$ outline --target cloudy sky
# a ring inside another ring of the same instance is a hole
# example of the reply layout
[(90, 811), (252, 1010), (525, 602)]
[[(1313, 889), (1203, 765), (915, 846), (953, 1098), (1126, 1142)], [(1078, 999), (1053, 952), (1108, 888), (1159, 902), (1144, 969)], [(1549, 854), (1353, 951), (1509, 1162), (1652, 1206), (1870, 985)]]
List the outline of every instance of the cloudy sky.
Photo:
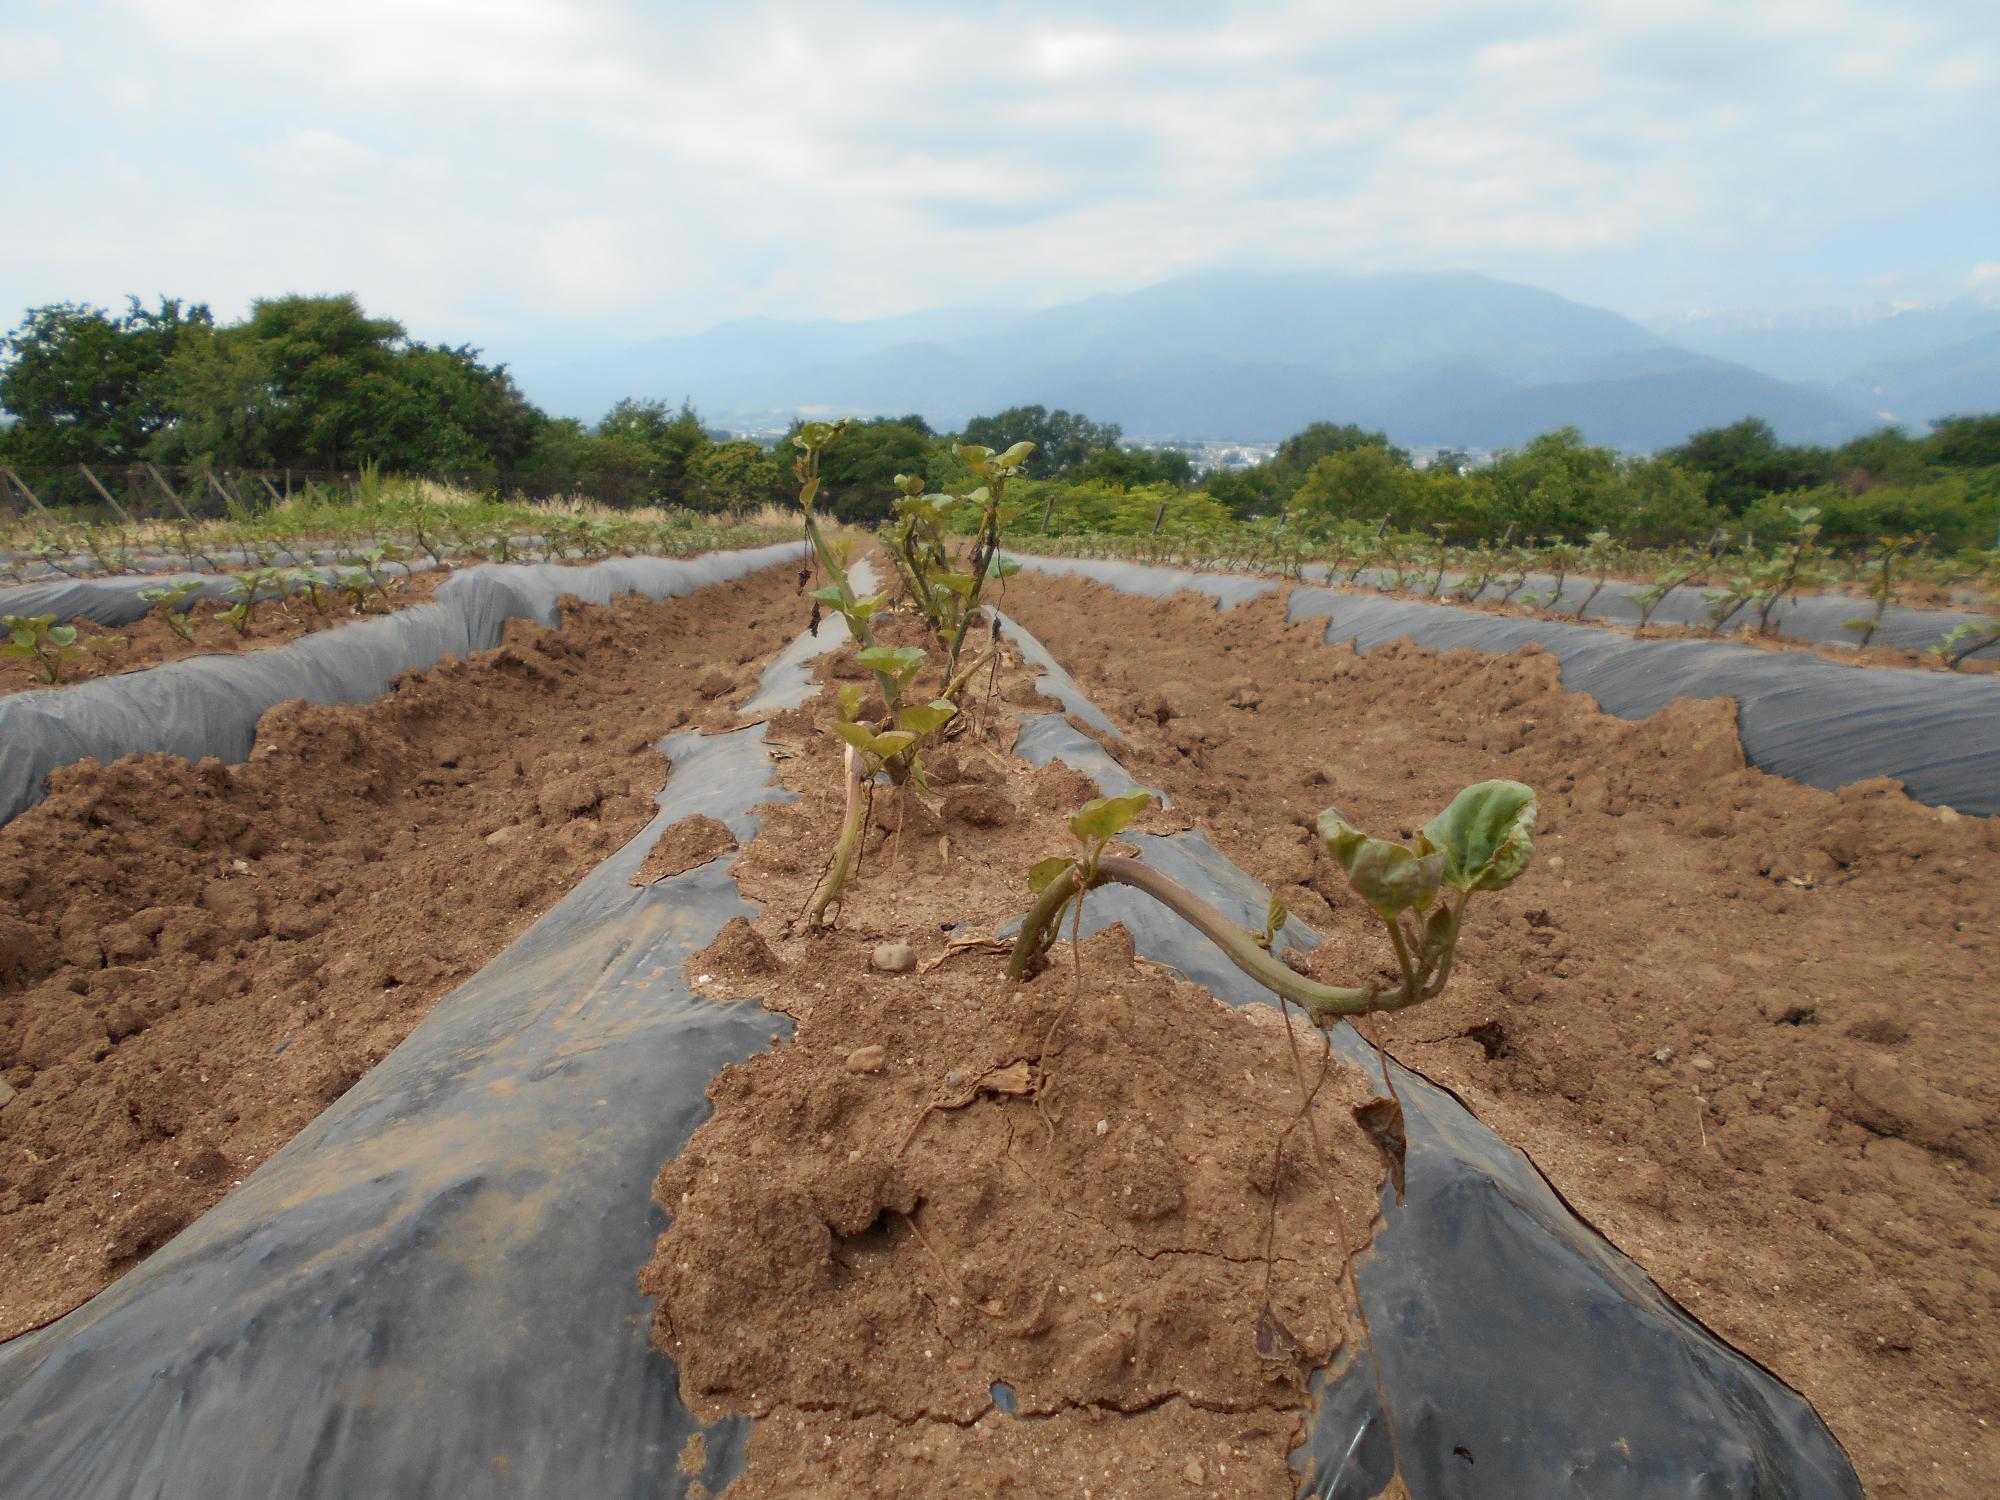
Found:
[(349, 289), (426, 337), (472, 340), (506, 359), (548, 348), (695, 330), (736, 315), (863, 317), (949, 303), (1045, 304), (1221, 264), (1480, 269), (1645, 317), (1700, 308), (1851, 308), (2000, 291), (2000, 9), (1990, 0), (1489, 0), (1017, 4), (619, 0), (6, 0), (0, 7), (1, 320), (39, 302), (172, 292), (235, 314), (256, 294)]

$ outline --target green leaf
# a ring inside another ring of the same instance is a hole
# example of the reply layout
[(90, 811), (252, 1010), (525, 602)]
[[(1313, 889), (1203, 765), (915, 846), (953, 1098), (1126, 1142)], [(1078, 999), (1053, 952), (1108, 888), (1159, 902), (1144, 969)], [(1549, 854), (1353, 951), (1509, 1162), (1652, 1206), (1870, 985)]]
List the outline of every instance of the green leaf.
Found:
[(67, 647), (73, 645), (77, 638), (78, 632), (75, 626), (66, 625), (50, 628), (47, 633), (47, 638), (50, 643), (58, 647)]
[(954, 442), (952, 449), (954, 455), (974, 473), (983, 476), (989, 472), (989, 465), (994, 455), (994, 449), (979, 445), (961, 444)]
[(896, 488), (906, 496), (915, 497), (922, 495), (924, 488), (923, 477), (897, 473), (893, 481)]
[(1075, 861), (1068, 857), (1054, 857), (1037, 862), (1030, 870), (1028, 880), (1031, 892), (1039, 894), (1075, 865)]
[(858, 664), (871, 671), (884, 672), (893, 675), (901, 671), (913, 661), (921, 659), (924, 653), (922, 648), (910, 646), (897, 647), (871, 646), (858, 651), (855, 658)]
[(1347, 821), (1336, 808), (1328, 808), (1319, 815), (1317, 822), (1318, 836), (1330, 855), (1346, 870), (1353, 851), (1368, 837)]
[(802, 507), (810, 508), (822, 482), (816, 475), (803, 481), (799, 501)]
[(1020, 563), (995, 555), (990, 571), (991, 575), (1003, 580), (1019, 573), (1022, 567)]
[(832, 726), (835, 733), (856, 750), (886, 761), (916, 742), (918, 736), (898, 729), (877, 735), (867, 726), (839, 719)]
[(1425, 963), (1441, 956), (1447, 946), (1451, 930), (1452, 908), (1448, 905), (1441, 905), (1423, 920), (1421, 958)]
[(1512, 883), (1528, 867), (1534, 853), (1533, 835), (1537, 812), (1536, 792), (1521, 783), (1495, 779), (1466, 788), (1457, 795), (1447, 809), (1424, 827), (1423, 836), (1429, 847), (1443, 854), (1443, 881), (1461, 891), (1498, 890)]
[(1386, 919), (1411, 908), (1422, 911), (1436, 895), (1445, 863), (1442, 855), (1434, 851), (1421, 856), (1402, 844), (1369, 838), (1354, 847), (1344, 867), (1349, 884), (1373, 910)]
[(1136, 816), (1150, 805), (1153, 799), (1152, 793), (1143, 790), (1119, 796), (1096, 799), (1084, 805), (1069, 821), (1070, 830), (1087, 843), (1106, 841), (1120, 833)]
[(839, 607), (842, 602), (842, 590), (838, 585), (830, 584), (811, 591), (808, 597), (832, 606)]
[(856, 654), (856, 661), (866, 669), (888, 675), (900, 686), (913, 677), (926, 655), (922, 648), (911, 646), (892, 648), (876, 646), (863, 649)]
[(875, 742), (875, 734), (867, 727), (848, 720), (835, 720), (832, 727), (835, 733), (847, 743), (856, 749), (865, 752), (871, 751)]
[(930, 734), (950, 721), (957, 714), (957, 709), (949, 700), (939, 699), (925, 705), (912, 705), (901, 708), (897, 714), (897, 725), (920, 736)]
[(1348, 822), (1337, 809), (1328, 808), (1318, 816), (1318, 834), (1328, 853), (1341, 867), (1351, 887), (1374, 910), (1387, 918), (1412, 907), (1421, 912), (1433, 899), (1445, 870), (1446, 859), (1422, 841), (1415, 850), (1398, 843), (1370, 838)]
[(1021, 441), (1012, 445), (993, 460), (994, 465), (1010, 469), (1017, 468), (1034, 452), (1037, 445), (1031, 441)]
[(936, 581), (942, 586), (963, 597), (970, 597), (977, 581), (971, 574), (952, 572), (941, 575)]
[(857, 717), (863, 696), (863, 688), (857, 683), (847, 683), (840, 686), (837, 697), (837, 710), (839, 718), (845, 721), (852, 721)]

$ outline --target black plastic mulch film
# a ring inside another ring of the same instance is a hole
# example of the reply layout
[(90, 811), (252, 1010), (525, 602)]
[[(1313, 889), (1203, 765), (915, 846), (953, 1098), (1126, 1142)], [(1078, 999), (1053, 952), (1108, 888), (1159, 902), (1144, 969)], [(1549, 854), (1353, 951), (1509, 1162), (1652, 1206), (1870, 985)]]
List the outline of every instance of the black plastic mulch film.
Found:
[[(651, 1179), (709, 1113), (703, 1090), (716, 1071), (789, 1030), (783, 1016), (692, 999), (679, 967), (734, 915), (747, 914), (725, 858), (644, 889), (627, 882), (663, 829), (696, 811), (720, 818), (746, 841), (776, 789), (759, 728), (664, 741), (673, 768), (655, 820), (482, 971), (439, 1003), (403, 1044), (228, 1197), (115, 1285), (49, 1327), (0, 1346), (0, 1495), (92, 1500), (269, 1500), (273, 1497), (639, 1497), (685, 1493), (676, 1460), (696, 1425), (677, 1399), (673, 1363), (649, 1348), (650, 1308), (635, 1279), (665, 1221), (650, 1199)], [(1803, 1399), (1693, 1321), (1560, 1201), (1530, 1165), (1442, 1090), (1399, 1070), (1410, 1141), (1408, 1203), (1391, 1202), (1359, 1271), (1406, 1477), (1415, 1496), (1859, 1497), (1847, 1459)], [(1334, 1500), (1374, 1495), (1389, 1476), (1389, 1437), (1371, 1364), (1352, 1355), (1323, 1380), (1301, 1467), (1303, 1494)], [(1172, 965), (1234, 1004), (1266, 998), (1197, 936), (1115, 888), (1092, 896), (1089, 926), (1124, 921), (1147, 957)], [(1264, 894), (1198, 835), (1141, 839), (1147, 857), (1230, 913), (1261, 921)], [(1060, 717), (1026, 723), (1022, 751), (1039, 764), (1057, 756), (1116, 786), (1115, 761)], [(842, 638), (836, 621), (767, 671), (759, 712), (799, 701), (809, 689), (802, 662)], [(747, 1424), (735, 1418), (707, 1430), (704, 1484), (714, 1491), (740, 1470)], [(1335, 1043), (1360, 1066), (1374, 1061), (1344, 1029)], [(1295, 923), (1284, 938), (1302, 948), (1317, 939)]]
[[(273, 705), (297, 697), (324, 704), (360, 703), (381, 695), (399, 673), (500, 644), (507, 619), (520, 617), (553, 627), (565, 596), (603, 605), (622, 592), (666, 599), (804, 555), (805, 542), (707, 554), (690, 560), (619, 559), (586, 566), (501, 564), (474, 567), (445, 580), (431, 602), (304, 637), (286, 645), (237, 654), (198, 656), (69, 686), (0, 696), (0, 823), (41, 799), (49, 772), (87, 757), (107, 763), (123, 754), (151, 751), (240, 762), (252, 749), (257, 721)], [(108, 579), (60, 585), (66, 600), (30, 612), (80, 613), (87, 594), (102, 599), (130, 596), (143, 580)]]
[[(1648, 717), (1678, 698), (1729, 697), (1737, 703), (1739, 732), (1747, 760), (1760, 769), (1828, 790), (1876, 777), (1893, 777), (1915, 800), (1978, 816), (2000, 815), (2000, 676), (1850, 665), (1805, 652), (1775, 652), (1721, 640), (1644, 639), (1589, 625), (1501, 616), (1442, 603), (1352, 594), (1307, 585), (1289, 587), (1288, 614), (1293, 621), (1328, 616), (1327, 640), (1352, 641), (1363, 650), (1397, 639), (1440, 650), (1470, 648), (1499, 655), (1533, 643), (1558, 657), (1565, 689), (1590, 694), (1606, 712), (1628, 719)], [(1159, 599), (1186, 588), (1205, 593), (1225, 608), (1282, 586), (1244, 575), (1199, 573), (1105, 560), (1054, 559), (1018, 554), (1015, 559), (1032, 570), (1081, 576), (1132, 593)]]

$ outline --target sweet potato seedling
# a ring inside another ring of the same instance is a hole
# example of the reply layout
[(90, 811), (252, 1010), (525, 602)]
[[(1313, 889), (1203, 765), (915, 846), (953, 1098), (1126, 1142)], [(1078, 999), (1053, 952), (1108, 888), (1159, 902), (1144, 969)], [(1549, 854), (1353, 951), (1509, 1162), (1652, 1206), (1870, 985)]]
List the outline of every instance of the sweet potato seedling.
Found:
[(1842, 628), (1858, 635), (1858, 645), (1865, 648), (1879, 629), (1887, 608), (1895, 596), (1895, 569), (1901, 560), (1921, 545), (1917, 538), (1910, 536), (1879, 537), (1874, 551), (1865, 564), (1868, 580), (1866, 592), (1873, 606), (1869, 615), (1845, 621)]
[(176, 584), (164, 585), (140, 591), (139, 598), (148, 604), (182, 640), (191, 642), (195, 639), (196, 626), (184, 607), (184, 602), (201, 587), (198, 580), (185, 580)]
[(1967, 657), (1978, 650), (2000, 643), (2000, 617), (1976, 622), (1970, 621), (1959, 624), (1928, 650), (1949, 669), (1956, 670)]
[(270, 567), (259, 567), (237, 576), (230, 584), (227, 595), (237, 601), (220, 616), (241, 636), (248, 636), (254, 617), (255, 608), (260, 599), (282, 597), (285, 591), (284, 570)]
[(95, 636), (80, 640), (78, 628), (73, 625), (56, 625), (54, 615), (28, 616), (0, 615), (0, 629), (7, 632), (7, 640), (0, 643), (0, 653), (32, 662), (39, 680), (50, 685), (58, 684), (67, 665), (92, 652), (103, 652), (124, 644), (126, 638), (117, 636)]
[(1323, 1027), (1348, 1016), (1405, 1008), (1440, 994), (1449, 979), (1464, 914), (1474, 893), (1502, 890), (1520, 877), (1532, 860), (1537, 803), (1534, 791), (1516, 782), (1495, 779), (1466, 788), (1407, 845), (1368, 837), (1334, 808), (1320, 814), (1317, 831), (1322, 845), (1388, 934), (1400, 977), (1395, 985), (1327, 986), (1298, 973), (1267, 951), (1283, 916), (1275, 904), (1260, 935), (1233, 922), (1184, 887), (1133, 857), (1108, 854), (1105, 847), (1151, 802), (1151, 793), (1139, 792), (1089, 802), (1069, 820), (1081, 852), (1040, 861), (1030, 872), (1029, 883), (1037, 898), (1022, 927), (1009, 960), (1010, 978), (1024, 980), (1041, 966), (1071, 904), (1106, 882), (1125, 885), (1152, 897), (1201, 932), (1240, 970), (1276, 995), (1299, 1005)]
[[(848, 574), (846, 552), (827, 540), (816, 510), (822, 456), (845, 432), (846, 421), (805, 423), (793, 437), (799, 509), (814, 556), (831, 581), (813, 592), (815, 613), (828, 606), (842, 617), (857, 648), (853, 659), (873, 675), (884, 710), (872, 723), (860, 720), (861, 692), (843, 693), (833, 730), (845, 742), (845, 811), (828, 869), (808, 907), (808, 923), (822, 926), (836, 907), (852, 871), (866, 817), (866, 789), (879, 774), (901, 791), (913, 781), (922, 784), (921, 746), (958, 716), (960, 693), (995, 654), (992, 645), (970, 664), (960, 665), (967, 634), (981, 613), (981, 592), (998, 554), (1000, 505), (1005, 488), (1035, 447), (1021, 442), (1002, 452), (976, 445), (954, 444), (954, 455), (986, 483), (963, 497), (928, 494), (921, 476), (897, 476), (902, 496), (889, 545), (904, 589), (944, 653), (940, 685), (926, 697), (912, 691), (929, 655), (921, 646), (883, 646), (871, 622), (888, 601), (882, 593), (857, 597)], [(971, 548), (963, 558), (953, 556), (944, 534), (944, 516), (960, 505), (980, 508)]]

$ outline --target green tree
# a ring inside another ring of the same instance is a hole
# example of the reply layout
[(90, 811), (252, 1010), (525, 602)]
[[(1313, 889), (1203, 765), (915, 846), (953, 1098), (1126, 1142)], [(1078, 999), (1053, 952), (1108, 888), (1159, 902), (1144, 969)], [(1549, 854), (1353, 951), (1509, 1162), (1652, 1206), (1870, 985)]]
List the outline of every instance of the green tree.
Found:
[(476, 349), (412, 344), (396, 353), (386, 377), (375, 383), (361, 409), (352, 441), (355, 448), (387, 469), (404, 472), (434, 470), (503, 471), (518, 469), (526, 459), (543, 416), (520, 392), (503, 366), (483, 366)]
[(217, 334), (227, 343), (250, 343), (258, 352), (275, 396), (269, 430), (268, 463), (308, 468), (344, 469), (381, 456), (364, 447), (376, 408), (390, 393), (395, 352), (405, 334), (401, 324), (391, 319), (368, 317), (352, 293), (332, 296), (289, 296), (255, 301), (248, 319)]
[(1064, 472), (1064, 478), (1079, 483), (1100, 483), (1126, 488), (1165, 484), (1183, 489), (1191, 484), (1194, 476), (1193, 465), (1185, 453), (1171, 449), (1150, 450), (1139, 448), (1109, 447), (1100, 449)]
[(961, 435), (964, 442), (1003, 450), (1019, 441), (1032, 441), (1037, 445), (1023, 470), (1030, 478), (1047, 479), (1089, 459), (1093, 453), (1117, 446), (1123, 430), (1116, 424), (1095, 422), (1082, 414), (1035, 405), (1010, 408), (995, 415), (970, 419)]
[(177, 348), (190, 336), (206, 336), (214, 321), (207, 307), (162, 297), (157, 308), (148, 310), (133, 296), (123, 315), (82, 304), (56, 304), (28, 310), (21, 324), (0, 340), (0, 407), (17, 419), (0, 433), (0, 452), (23, 465), (135, 460), (145, 454), (149, 441), (170, 419), (161, 388), (161, 376)]
[(1933, 422), (1933, 431), (1925, 444), (1934, 463), (1949, 468), (1975, 468), (2000, 467), (2000, 415), (1948, 416)]
[(686, 504), (704, 511), (745, 510), (791, 498), (791, 475), (775, 454), (750, 441), (737, 440), (712, 444), (699, 453), (690, 466)]
[(1704, 474), (1708, 477), (1709, 499), (1731, 514), (1738, 514), (1756, 499), (1768, 493), (1787, 491), (1823, 482), (1830, 472), (1829, 455), (1822, 449), (1790, 447), (1779, 443), (1769, 423), (1752, 417), (1725, 427), (1705, 429), (1661, 455), (1688, 472)]
[(897, 493), (894, 482), (898, 474), (922, 474), (934, 489), (942, 478), (927, 469), (935, 439), (927, 426), (913, 426), (903, 419), (878, 419), (849, 425), (838, 442), (822, 458), (821, 475), (830, 507), (839, 520), (859, 524), (876, 524), (887, 518)]
[(671, 504), (683, 503), (689, 491), (691, 466), (713, 442), (691, 404), (685, 399), (677, 411), (670, 411), (661, 402), (628, 398), (617, 403), (598, 424), (595, 435), (603, 446), (597, 459), (601, 469), (628, 469), (646, 473), (655, 496)]
[(1323, 524), (1347, 520), (1371, 520), (1390, 515), (1399, 528), (1408, 529), (1427, 523), (1428, 517), (1413, 513), (1425, 487), (1399, 450), (1374, 443), (1329, 451), (1315, 462), (1291, 498), (1288, 513)]
[(1483, 509), (1497, 531), (1513, 521), (1519, 536), (1565, 536), (1575, 540), (1616, 520), (1622, 489), (1618, 457), (1609, 449), (1585, 443), (1578, 428), (1567, 427), (1539, 436), (1518, 452), (1502, 453), (1493, 464), (1470, 475), (1468, 481), (1486, 497)]

